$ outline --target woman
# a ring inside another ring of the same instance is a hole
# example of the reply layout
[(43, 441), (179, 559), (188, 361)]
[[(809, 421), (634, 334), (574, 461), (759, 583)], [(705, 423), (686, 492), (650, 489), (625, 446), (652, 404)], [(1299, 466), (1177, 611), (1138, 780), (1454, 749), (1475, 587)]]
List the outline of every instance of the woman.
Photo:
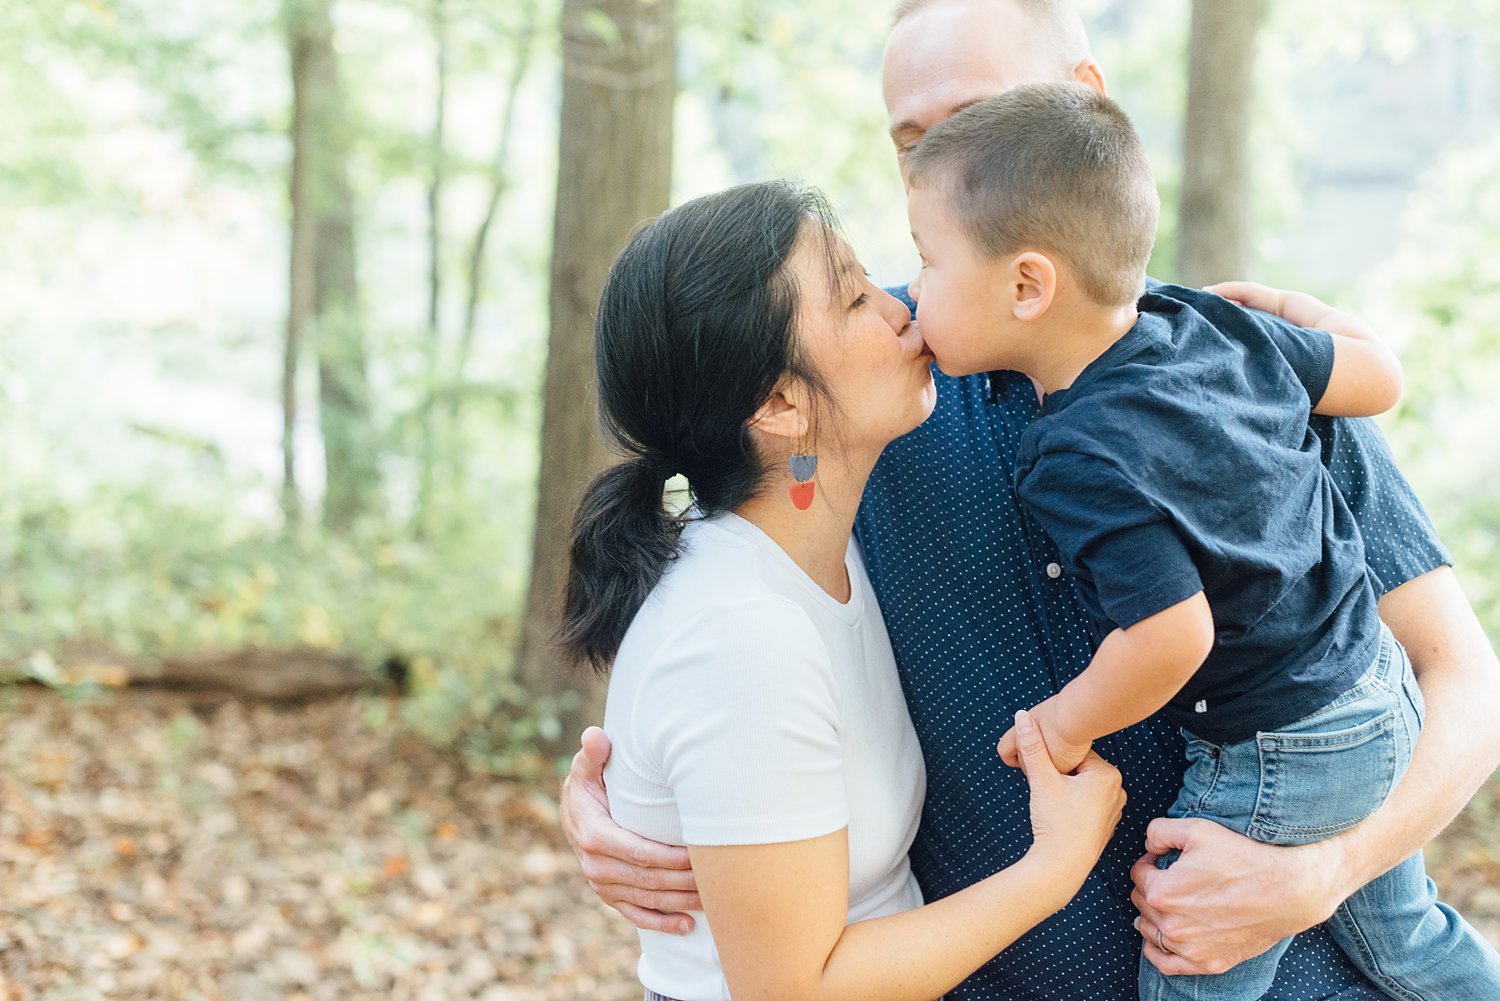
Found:
[[(605, 728), (615, 746), (606, 775), (615, 820), (654, 840), (688, 846), (706, 914), (686, 937), (643, 931), (639, 972), (649, 999), (932, 999), (1070, 900), (1104, 847), (1124, 805), (1118, 772), (1092, 753), (1074, 775), (1059, 775), (1023, 712), (1035, 842), (1022, 861), (959, 893), (924, 907), (905, 857), (917, 825), (925, 777), (885, 629), (850, 530), (864, 485), (884, 445), (926, 419), (935, 402), (929, 355), (904, 306), (872, 284), (839, 236), (819, 196), (782, 182), (742, 186), (688, 203), (649, 225), (621, 252), (602, 296), (596, 333), (603, 424), (630, 459), (597, 478), (577, 512), (562, 643), (575, 658), (612, 670)], [(688, 478), (694, 506), (682, 517), (663, 509), (663, 482), (676, 472)]]

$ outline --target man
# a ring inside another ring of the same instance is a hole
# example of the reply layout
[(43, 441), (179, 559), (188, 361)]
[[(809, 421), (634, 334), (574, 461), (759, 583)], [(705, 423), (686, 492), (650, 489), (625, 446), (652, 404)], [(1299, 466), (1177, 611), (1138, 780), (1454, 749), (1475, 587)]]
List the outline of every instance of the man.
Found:
[[(1500, 666), (1460, 590), (1427, 518), (1369, 423), (1318, 420), (1325, 460), (1361, 526), (1383, 618), (1409, 651), (1428, 706), (1426, 726), (1408, 772), (1385, 806), (1357, 828), (1319, 844), (1287, 849), (1258, 844), (1204, 820), (1162, 820), (1184, 768), (1183, 740), (1174, 727), (1157, 717), (1101, 740), (1096, 749), (1123, 771), (1130, 799), (1114, 842), (1070, 906), (998, 956), (952, 994), (952, 998), (1077, 1000), (1134, 998), (1138, 950), (1166, 974), (1221, 972), (1292, 934), (1300, 933), (1267, 997), (1284, 1001), (1383, 998), (1348, 963), (1321, 924), (1352, 891), (1420, 849), (1457, 813), (1500, 760), (1500, 737), (1489, 722), (1500, 709)], [(940, 898), (1017, 860), (1030, 840), (1024, 779), (995, 759), (995, 743), (1014, 711), (1048, 698), (1088, 664), (1091, 651), (1085, 615), (1046, 535), (1019, 510), (1011, 489), (1015, 443), (1039, 407), (1033, 385), (1016, 373), (938, 378), (938, 408), (924, 426), (888, 447), (865, 495), (856, 530), (885, 616), (927, 767), (928, 793), (911, 861), (927, 900)], [(1074, 79), (1103, 91), (1105, 84), (1076, 13), (1060, 0), (906, 0), (898, 9), (883, 69), (884, 94), (898, 160), (932, 127), (965, 106), (1024, 83)], [(647, 843), (610, 824), (601, 774), (608, 739), (591, 729), (563, 792), (564, 823), (595, 892), (641, 927), (682, 931), (697, 902), (685, 850)], [(1175, 849), (1183, 854), (1169, 870), (1155, 869), (1154, 856)]]

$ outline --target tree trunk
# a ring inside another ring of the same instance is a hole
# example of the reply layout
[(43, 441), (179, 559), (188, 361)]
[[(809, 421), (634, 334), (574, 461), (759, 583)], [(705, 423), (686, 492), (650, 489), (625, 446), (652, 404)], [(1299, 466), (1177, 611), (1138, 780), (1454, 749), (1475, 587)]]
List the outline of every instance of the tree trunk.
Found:
[(1268, 13), (1268, 0), (1192, 0), (1187, 106), (1184, 133), (1184, 170), (1179, 213), (1178, 282), (1195, 287), (1212, 282), (1249, 277), (1252, 255), (1250, 213), (1252, 190), (1249, 157), (1250, 123), (1254, 92), (1253, 71), (1257, 40)]
[(549, 352), (546, 371), (539, 494), (531, 580), (517, 676), (534, 696), (555, 699), (563, 746), (571, 745), (583, 723), (599, 721), (602, 688), (593, 677), (563, 671), (550, 641), (559, 623), (571, 520), (585, 484), (608, 460), (597, 429), (592, 320), (609, 266), (636, 224), (665, 210), (669, 199), (675, 75), (675, 0), (564, 0), (562, 13), (563, 81), (559, 160), (551, 276)]
[(434, 122), (430, 142), (431, 173), (428, 189), (428, 253), (429, 257), (426, 377), (426, 385), (420, 413), (421, 443), (416, 531), (419, 538), (426, 537), (432, 514), (436, 446), (434, 424), (439, 375), (441, 340), (440, 312), (442, 289), (441, 256), (442, 232), (442, 202), (445, 178), (445, 133), (448, 75), (448, 29), (444, 0), (432, 0), (431, 21), (435, 45), (435, 85)]
[(283, 426), (282, 437), (283, 478), (281, 504), (285, 523), (289, 529), (295, 527), (301, 517), (301, 505), (295, 470), (295, 432), (298, 410), (297, 385), (298, 362), (305, 330), (313, 315), (313, 231), (308, 189), (308, 167), (309, 151), (316, 141), (312, 133), (307, 99), (309, 63), (307, 46), (298, 44), (294, 28), (297, 14), (290, 2), (286, 10), (293, 102), (290, 136), (292, 147), (289, 190), (291, 224), (289, 262), (289, 301), (283, 357), (282, 390)]
[[(455, 389), (463, 386), (476, 331), (478, 308), (483, 290), (483, 280), (488, 238), (501, 201), (508, 189), (512, 139), (520, 89), (530, 66), (537, 29), (537, 3), (527, 3), (525, 10), (524, 24), (517, 35), (511, 73), (507, 81), (506, 96), (500, 115), (499, 139), (488, 177), (489, 193), (485, 211), (476, 229), (469, 252), (468, 283), (464, 317), (451, 382)], [(451, 430), (457, 427), (461, 396), (456, 392), (450, 394), (447, 421)]]
[(363, 326), (358, 304), (352, 197), (347, 174), (348, 118), (341, 94), (332, 39), (331, 0), (286, 0), (286, 16), (294, 86), (294, 177), (301, 176), (302, 197), (293, 200), (293, 233), (305, 232), (310, 246), (300, 247), (311, 276), (311, 288), (293, 291), (309, 301), (316, 337), (319, 378), (320, 428), (324, 442), (326, 475), (324, 521), (331, 529), (344, 530), (378, 493), (375, 443), (370, 413)]

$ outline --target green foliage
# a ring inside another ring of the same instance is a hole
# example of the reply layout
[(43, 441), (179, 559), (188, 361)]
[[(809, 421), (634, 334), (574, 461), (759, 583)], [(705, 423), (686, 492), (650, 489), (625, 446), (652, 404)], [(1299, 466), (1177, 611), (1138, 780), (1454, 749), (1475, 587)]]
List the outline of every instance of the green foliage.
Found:
[(1397, 450), (1456, 557), (1458, 573), (1491, 637), (1500, 644), (1500, 498), (1500, 453), (1493, 430), (1500, 422), (1500, 407), (1494, 390), (1500, 376), (1500, 194), (1500, 140), (1494, 139), (1455, 151), (1427, 177), (1408, 214), (1406, 243), (1376, 278), (1370, 294), (1401, 338), (1407, 378), (1407, 395), (1391, 432)]
[[(526, 705), (508, 679), (529, 551), (545, 304), (545, 200), (552, 138), (534, 136), (541, 100), (523, 101), (520, 134), (481, 280), (479, 327), (466, 369), (454, 363), (455, 319), (468, 292), (468, 247), (488, 190), (500, 114), (522, 33), (531, 25), (539, 58), (523, 89), (548, 72), (556, 2), (446, 0), (451, 45), (441, 368), (434, 380), (427, 365), (430, 332), (417, 320), (427, 271), (412, 259), (426, 226), (421, 191), (433, 166), (428, 140), (435, 88), (431, 0), (339, 0), (335, 39), (349, 105), (363, 312), (377, 437), (361, 446), (382, 469), (381, 494), (345, 535), (322, 533), (315, 517), (287, 532), (276, 515), (274, 467), (249, 449), (274, 450), (286, 266), (284, 254), (290, 84), (280, 0), (224, 7), (171, 0), (99, 0), (58, 5), (0, 1), (0, 23), (12, 41), (0, 55), (0, 96), (13, 111), (0, 144), (0, 217), (10, 222), (6, 277), (11, 293), (0, 312), (0, 596), (0, 672), (31, 676), (73, 695), (89, 694), (70, 671), (79, 657), (110, 652), (152, 657), (211, 647), (306, 645), (347, 649), (372, 668), (388, 655), (406, 657), (414, 668), (406, 721), (437, 741), (457, 740), (495, 766), (520, 767), (514, 743), (549, 725), (547, 708)], [(316, 375), (311, 344), (303, 366), (299, 475), (308, 504), (318, 501)], [(417, 471), (425, 462), (438, 474), (417, 510)], [(148, 246), (151, 263), (133, 284), (118, 278)], [(432, 441), (419, 434), (424, 413), (443, 412)]]
[(230, 649), (245, 645), (350, 649), (372, 664), (390, 655), (447, 662), (466, 672), (494, 671), (513, 628), (520, 581), (497, 565), (509, 530), (472, 510), (463, 532), (455, 528), (425, 545), (413, 541), (403, 525), (364, 520), (346, 538), (307, 528), (288, 536), (257, 519), (234, 516), (232, 496), (213, 504), (183, 504), (147, 488), (104, 490), (80, 503), (23, 507), (1, 557), (0, 610), (7, 627), (0, 639), (0, 660), (26, 664), (37, 650), (64, 653), (71, 647), (101, 647), (132, 655), (160, 655), (201, 648)]
[[(546, 719), (545, 706), (532, 713), (508, 677), (523, 588), (514, 529), (528, 513), (445, 492), (438, 533), (418, 542), (404, 523), (366, 519), (343, 537), (309, 527), (288, 535), (259, 518), (237, 515), (235, 491), (214, 497), (197, 490), (189, 503), (154, 487), (110, 488), (68, 503), (28, 501), (11, 510), (0, 534), (0, 675), (40, 680), (78, 699), (99, 694), (98, 680), (78, 680), (69, 669), (79, 662), (108, 663), (111, 654), (159, 657), (192, 650), (298, 646), (351, 651), (372, 671), (388, 656), (409, 662), (412, 693), (406, 720), (433, 741), (454, 741), (492, 766), (513, 770), (526, 761), (525, 744)], [(504, 714), (509, 726), (495, 727), (496, 714)]]
[[(413, 693), (399, 711), (402, 723), (506, 771), (546, 768), (526, 748), (556, 733), (559, 706), (536, 704), (510, 677), (531, 543), (556, 139), (558, 0), (440, 0), (448, 37), (447, 142), (434, 151), (437, 0), (337, 0), (334, 38), (346, 97), (360, 287), (381, 491), (345, 536), (323, 533), (314, 517), (286, 532), (276, 510), (290, 91), (282, 0), (197, 5), (184, 0), (0, 0), (0, 99), (9, 111), (0, 143), (0, 219), (7, 227), (0, 286), (0, 666), (87, 697), (67, 671), (77, 651), (107, 649), (144, 656), (240, 644), (338, 646), (372, 666), (395, 654), (412, 663)], [(680, 0), (675, 199), (776, 174), (799, 177), (826, 189), (864, 261), (882, 281), (903, 281), (914, 261), (880, 94), (879, 71), (891, 4), (843, 0)], [(1429, 504), (1491, 631), (1500, 637), (1500, 459), (1481, 430), (1500, 420), (1487, 388), (1500, 378), (1499, 206), (1500, 149), (1492, 143), (1453, 159), (1427, 183), (1402, 251), (1381, 282), (1401, 308), (1411, 393), (1391, 432), (1398, 455)], [(1409, 54), (1423, 33), (1475, 26), (1500, 38), (1500, 0), (1415, 6), (1393, 0), (1337, 0), (1309, 7), (1280, 0), (1262, 40), (1255, 219), (1270, 238), (1303, 209), (1297, 175), (1313, 139), (1301, 124), (1299, 84), (1332, 60)], [(1164, 198), (1153, 275), (1172, 278), (1188, 0), (1079, 0), (1112, 93), (1139, 124)], [(531, 45), (480, 290), (477, 334), (464, 366), (460, 341), (472, 240), (491, 193), (502, 110), (529, 31)], [(439, 164), (444, 174), (438, 337), (427, 329), (426, 188)], [(319, 499), (316, 382), (311, 349), (303, 363), (300, 481), (310, 510)], [(367, 704), (373, 724), (396, 721), (384, 699)]]

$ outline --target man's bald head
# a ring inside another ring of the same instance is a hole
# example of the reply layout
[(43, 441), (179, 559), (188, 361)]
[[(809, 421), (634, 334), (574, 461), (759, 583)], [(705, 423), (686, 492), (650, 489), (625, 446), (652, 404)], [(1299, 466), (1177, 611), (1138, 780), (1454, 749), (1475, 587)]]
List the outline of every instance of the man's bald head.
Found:
[(1032, 30), (1027, 33), (1025, 41), (1028, 46), (1046, 53), (1048, 58), (1056, 57), (1060, 72), (1069, 73), (1081, 62), (1090, 58), (1090, 49), (1082, 20), (1070, 0), (900, 0), (893, 12), (893, 26), (927, 8), (968, 4), (1004, 4), (1024, 19)]
[(931, 128), (962, 108), (1024, 84), (1076, 81), (1104, 92), (1103, 78), (1092, 58), (1081, 18), (1068, 0), (902, 0), (894, 11), (895, 21), (887, 43), (882, 76), (891, 137), (900, 158)]

